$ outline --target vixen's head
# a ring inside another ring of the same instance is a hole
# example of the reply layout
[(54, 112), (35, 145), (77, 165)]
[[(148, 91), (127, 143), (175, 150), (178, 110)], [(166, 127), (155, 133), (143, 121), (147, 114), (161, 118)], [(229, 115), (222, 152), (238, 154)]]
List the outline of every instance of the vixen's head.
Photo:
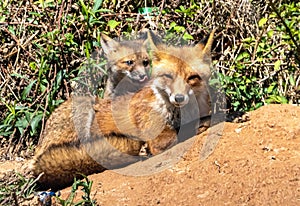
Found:
[(188, 63), (190, 67), (191, 67), (200, 75), (203, 80), (207, 81), (211, 76), (211, 65), (212, 61), (211, 54), (211, 49), (214, 39), (214, 34), (216, 30), (214, 29), (207, 37), (201, 40), (201, 42), (193, 46), (181, 46), (177, 47), (173, 46), (169, 46), (163, 43), (158, 38), (153, 32), (148, 32), (148, 40), (150, 46), (152, 50), (157, 50), (162, 51), (183, 60)]
[(160, 95), (168, 100), (172, 104), (176, 107), (181, 107), (185, 105), (189, 102), (190, 98), (194, 93), (193, 88), (202, 84), (202, 79), (199, 74), (190, 67), (187, 63), (180, 59), (167, 53), (156, 51), (154, 52), (153, 67), (153, 74), (154, 78), (152, 88), (156, 95)]
[(144, 83), (149, 80), (150, 72), (150, 59), (148, 55), (147, 50), (144, 44), (144, 40), (121, 41), (119, 42), (112, 39), (103, 33), (101, 36), (101, 45), (108, 61), (108, 66), (112, 76), (113, 75), (120, 80), (125, 77), (127, 77), (135, 83)]
[[(213, 30), (208, 37), (204, 39), (199, 43), (193, 46), (184, 46), (180, 47), (168, 46), (161, 41), (157, 41), (157, 37), (152, 32), (149, 39), (154, 41), (149, 42), (150, 47), (155, 51), (159, 50), (160, 52), (164, 52), (170, 55), (179, 59), (189, 64), (188, 65), (190, 75), (189, 79), (191, 80), (190, 86), (192, 87), (194, 94), (197, 100), (200, 116), (205, 116), (209, 114), (210, 110), (210, 99), (208, 85), (209, 78), (211, 77), (211, 61), (212, 63), (211, 54), (211, 49), (213, 42), (215, 30)], [(153, 73), (155, 73), (155, 68), (153, 68)]]

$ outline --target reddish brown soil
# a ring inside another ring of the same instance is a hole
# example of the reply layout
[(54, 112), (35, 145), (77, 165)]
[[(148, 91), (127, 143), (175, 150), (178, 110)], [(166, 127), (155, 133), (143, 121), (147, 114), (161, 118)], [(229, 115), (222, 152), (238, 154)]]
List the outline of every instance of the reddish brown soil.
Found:
[[(250, 113), (250, 121), (242, 123), (225, 123), (223, 134), (213, 153), (204, 161), (199, 161), (199, 152), (209, 131), (197, 136), (196, 141), (183, 159), (174, 166), (159, 173), (146, 176), (126, 176), (112, 171), (108, 171), (90, 176), (94, 183), (92, 195), (100, 205), (214, 205), (300, 205), (300, 108), (289, 105), (268, 105)], [(70, 192), (70, 187), (62, 191), (63, 196)]]
[[(185, 205), (189, 206), (194, 205), (300, 205), (300, 107), (289, 105), (269, 105), (249, 113), (251, 120), (243, 123), (225, 123), (222, 135), (214, 151), (207, 159), (200, 161), (200, 151), (205, 140), (209, 133), (209, 130), (197, 136), (195, 141), (189, 150), (179, 162), (158, 173), (144, 176), (136, 176), (124, 175), (114, 171), (107, 171), (89, 176), (89, 179), (93, 181), (92, 198), (97, 200), (98, 205)], [(61, 191), (64, 199), (70, 192), (71, 188), (67, 188)], [(167, 160), (163, 160), (155, 167), (160, 167)], [(149, 170), (145, 164), (145, 171)], [(76, 195), (80, 199), (80, 192)], [(177, 153), (176, 146), (173, 150)]]

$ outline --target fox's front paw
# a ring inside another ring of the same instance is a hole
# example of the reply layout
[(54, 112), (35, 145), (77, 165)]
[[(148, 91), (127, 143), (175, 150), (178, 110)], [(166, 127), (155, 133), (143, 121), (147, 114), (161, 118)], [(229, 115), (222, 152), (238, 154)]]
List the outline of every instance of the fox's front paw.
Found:
[(142, 144), (141, 150), (140, 148), (139, 156), (146, 156), (150, 155), (149, 152), (148, 145), (146, 142), (143, 146)]
[(157, 155), (163, 152), (177, 144), (177, 138), (158, 138), (148, 142), (148, 148), (151, 155)]

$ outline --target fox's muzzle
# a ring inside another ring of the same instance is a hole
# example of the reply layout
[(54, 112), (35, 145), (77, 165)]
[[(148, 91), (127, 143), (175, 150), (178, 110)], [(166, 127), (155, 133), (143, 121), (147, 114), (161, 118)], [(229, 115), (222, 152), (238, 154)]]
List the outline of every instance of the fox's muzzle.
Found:
[(185, 98), (186, 97), (182, 94), (176, 94), (175, 97), (175, 102), (180, 103), (184, 102)]
[(179, 94), (171, 95), (170, 97), (170, 101), (173, 105), (177, 107), (181, 107), (185, 105), (189, 102), (189, 96), (187, 95), (182, 94), (178, 93)]
[(139, 76), (139, 80), (138, 81), (142, 83), (147, 81), (148, 80), (148, 76), (145, 74), (140, 74)]

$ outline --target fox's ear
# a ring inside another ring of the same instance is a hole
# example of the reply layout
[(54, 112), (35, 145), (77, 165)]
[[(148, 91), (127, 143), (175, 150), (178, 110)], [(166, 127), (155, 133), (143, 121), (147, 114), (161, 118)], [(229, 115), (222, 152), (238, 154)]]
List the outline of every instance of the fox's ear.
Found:
[(211, 53), (211, 49), (213, 42), (214, 38), (214, 34), (216, 30), (217, 29), (215, 29), (211, 31), (210, 35), (201, 40), (199, 44), (196, 45), (196, 46), (203, 51), (201, 52), (205, 54), (209, 54)]
[(211, 54), (211, 50), (214, 39), (214, 34), (216, 30), (217, 29), (213, 29), (209, 36), (207, 41), (203, 49), (203, 53), (205, 54), (209, 54), (209, 55)]
[(196, 45), (197, 49), (200, 49), (200, 53), (201, 57), (205, 60), (209, 60), (210, 62), (211, 56), (211, 50), (214, 39), (214, 34), (216, 30), (217, 29), (213, 29), (208, 37), (204, 38), (200, 43)]
[(100, 38), (101, 45), (105, 54), (107, 55), (111, 53), (116, 51), (120, 45), (119, 43), (108, 36), (102, 33), (101, 36), (101, 40)]
[(161, 37), (155, 32), (151, 30), (148, 30), (147, 35), (148, 38), (151, 39), (154, 44), (154, 45), (158, 45), (163, 44)]
[(155, 44), (153, 39), (156, 38), (154, 34), (151, 30), (148, 30), (147, 35), (147, 39), (144, 41), (143, 46), (144, 47), (145, 47), (147, 51), (153, 51), (157, 50), (157, 48)]

